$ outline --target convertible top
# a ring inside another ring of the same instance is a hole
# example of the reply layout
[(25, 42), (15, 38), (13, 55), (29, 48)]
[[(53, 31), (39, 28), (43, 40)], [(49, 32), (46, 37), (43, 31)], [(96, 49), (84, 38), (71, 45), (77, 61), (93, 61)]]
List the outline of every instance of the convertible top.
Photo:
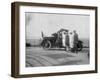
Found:
[(64, 32), (62, 31), (68, 32), (68, 30), (66, 29), (61, 28), (58, 32), (57, 30), (57, 33)]

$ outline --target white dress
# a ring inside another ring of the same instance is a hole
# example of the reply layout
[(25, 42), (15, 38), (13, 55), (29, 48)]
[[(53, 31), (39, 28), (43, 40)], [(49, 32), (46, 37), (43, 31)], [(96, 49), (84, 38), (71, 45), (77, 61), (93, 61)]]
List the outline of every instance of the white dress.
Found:
[(62, 44), (65, 48), (66, 46), (66, 40), (65, 42), (66, 38), (66, 36), (63, 32), (62, 35)]
[(74, 39), (74, 35), (73, 34), (69, 36), (69, 42), (70, 48), (73, 48), (74, 44), (73, 45)]

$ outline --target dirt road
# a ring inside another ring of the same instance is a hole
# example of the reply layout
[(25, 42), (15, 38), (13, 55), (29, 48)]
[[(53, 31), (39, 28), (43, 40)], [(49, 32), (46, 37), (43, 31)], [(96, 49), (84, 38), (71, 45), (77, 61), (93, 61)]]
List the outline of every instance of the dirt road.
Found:
[(89, 64), (89, 59), (88, 54), (89, 50), (90, 49), (86, 48), (81, 51), (77, 53), (79, 54), (64, 51), (63, 49), (58, 49), (44, 50), (43, 48), (35, 47), (27, 47), (26, 50), (26, 67), (32, 67), (47, 66), (57, 66), (61, 65), (59, 66), (64, 65), (76, 65), (85, 64)]

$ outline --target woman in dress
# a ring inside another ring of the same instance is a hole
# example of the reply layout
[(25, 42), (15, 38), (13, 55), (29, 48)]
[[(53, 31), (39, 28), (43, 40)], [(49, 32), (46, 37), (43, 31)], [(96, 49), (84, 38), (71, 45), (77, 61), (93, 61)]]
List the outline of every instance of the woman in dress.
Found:
[(69, 43), (70, 49), (72, 52), (72, 50), (74, 46), (74, 36), (72, 32), (70, 32), (69, 39)]
[(62, 33), (62, 43), (63, 47), (66, 47), (66, 32), (64, 30)]

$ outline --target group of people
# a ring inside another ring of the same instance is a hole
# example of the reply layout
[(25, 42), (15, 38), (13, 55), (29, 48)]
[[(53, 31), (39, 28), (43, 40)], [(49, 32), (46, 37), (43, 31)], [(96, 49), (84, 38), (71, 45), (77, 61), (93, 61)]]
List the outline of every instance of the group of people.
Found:
[(62, 36), (61, 37), (62, 46), (66, 48), (66, 51), (70, 51), (69, 50), (76, 53), (78, 52), (77, 43), (78, 45), (78, 35), (76, 31), (75, 30), (71, 32), (62, 31), (60, 34), (62, 34), (58, 37)]

